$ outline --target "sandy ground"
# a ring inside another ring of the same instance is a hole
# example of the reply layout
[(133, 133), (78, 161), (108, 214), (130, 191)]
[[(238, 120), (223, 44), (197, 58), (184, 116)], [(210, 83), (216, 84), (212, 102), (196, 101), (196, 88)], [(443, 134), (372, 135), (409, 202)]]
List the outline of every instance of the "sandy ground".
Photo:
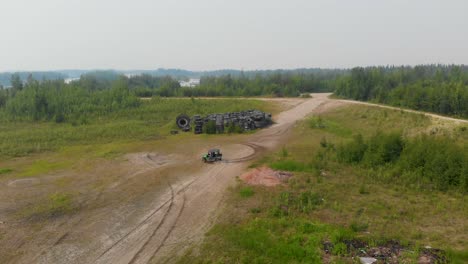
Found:
[[(235, 179), (245, 171), (251, 160), (282, 145), (288, 138), (291, 129), (297, 121), (311, 114), (317, 114), (349, 103), (349, 101), (328, 99), (329, 94), (313, 94), (311, 99), (261, 99), (274, 101), (286, 105), (289, 110), (284, 111), (274, 117), (275, 124), (254, 134), (238, 137), (231, 140), (227, 137), (218, 141), (202, 140), (198, 143), (190, 142), (173, 146), (166, 151), (156, 150), (128, 154), (114, 160), (104, 162), (83, 173), (72, 173), (65, 175), (47, 175), (38, 179), (32, 178), (28, 181), (8, 182), (0, 182), (0, 263), (171, 263), (186, 249), (196, 245), (203, 239), (205, 233), (215, 222), (227, 188), (235, 184)], [(10, 215), (14, 214), (16, 208), (22, 207), (27, 200), (56, 188), (57, 179), (63, 178), (72, 181), (72, 186), (82, 199), (80, 203), (80, 210), (71, 215), (33, 224), (14, 220)], [(218, 147), (223, 151), (225, 161), (213, 164), (203, 164), (200, 159), (202, 153), (212, 147)]]

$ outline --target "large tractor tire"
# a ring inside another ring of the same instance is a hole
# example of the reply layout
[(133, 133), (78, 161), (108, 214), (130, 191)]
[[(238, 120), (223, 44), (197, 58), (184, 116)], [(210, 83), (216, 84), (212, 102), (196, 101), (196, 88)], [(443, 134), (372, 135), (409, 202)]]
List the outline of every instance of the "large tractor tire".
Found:
[(185, 131), (189, 130), (190, 128), (190, 119), (187, 115), (183, 114), (180, 114), (176, 119), (176, 123), (179, 128)]

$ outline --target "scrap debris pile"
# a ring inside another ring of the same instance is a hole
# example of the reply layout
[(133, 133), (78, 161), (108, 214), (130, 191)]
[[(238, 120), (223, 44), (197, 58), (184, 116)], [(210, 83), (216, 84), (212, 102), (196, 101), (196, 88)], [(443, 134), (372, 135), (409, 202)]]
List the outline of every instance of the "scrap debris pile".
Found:
[(204, 117), (196, 115), (191, 118), (184, 114), (179, 115), (176, 119), (177, 126), (184, 131), (191, 131), (193, 126), (194, 134), (199, 134), (204, 133), (209, 126), (214, 127), (217, 134), (224, 133), (226, 128), (234, 127), (243, 131), (254, 130), (258, 128), (264, 128), (272, 123), (271, 114), (256, 110), (246, 110), (248, 111), (211, 114)]

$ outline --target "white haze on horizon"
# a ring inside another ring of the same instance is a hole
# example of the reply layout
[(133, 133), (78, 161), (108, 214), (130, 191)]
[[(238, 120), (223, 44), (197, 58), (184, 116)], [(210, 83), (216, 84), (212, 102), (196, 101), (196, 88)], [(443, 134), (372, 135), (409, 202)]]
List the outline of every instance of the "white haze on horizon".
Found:
[(267, 0), (239, 0), (235, 1), (209, 0), (190, 1), (186, 0), (65, 0), (2, 0), (0, 7), (0, 71), (78, 69), (138, 69), (179, 68), (193, 70), (238, 69), (250, 70), (263, 69), (320, 67), (325, 68), (342, 68), (373, 65), (409, 65), (435, 63), (454, 64), (468, 64), (468, 1), (456, 0), (379, 0), (291, 0), (287, 1)]

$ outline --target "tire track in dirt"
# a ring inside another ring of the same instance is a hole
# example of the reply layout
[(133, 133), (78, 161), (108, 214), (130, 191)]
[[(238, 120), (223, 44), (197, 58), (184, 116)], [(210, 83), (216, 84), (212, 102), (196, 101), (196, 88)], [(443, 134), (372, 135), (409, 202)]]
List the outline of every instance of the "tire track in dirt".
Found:
[[(201, 178), (197, 177), (184, 186), (179, 190), (178, 190), (174, 196), (174, 202), (178, 195), (182, 195), (182, 200), (181, 205), (175, 217), (168, 222), (172, 222), (172, 223), (167, 230), (162, 231), (164, 235), (160, 241), (151, 241), (156, 239), (155, 234), (157, 234), (160, 229), (156, 230), (147, 241), (141, 248), (128, 264), (143, 263), (151, 263), (154, 259), (156, 255), (166, 244), (167, 239), (171, 236), (173, 230), (175, 229), (185, 207), (187, 199), (186, 196), (186, 190), (193, 184), (197, 182)], [(215, 174), (219, 173), (222, 169), (222, 167), (213, 167), (209, 169), (207, 174)], [(156, 245), (155, 250), (150, 247)], [(174, 207), (172, 207), (169, 213), (174, 209)]]
[(129, 264), (133, 264), (138, 259), (140, 255), (143, 251), (160, 228), (164, 223), (172, 208), (174, 204), (174, 190), (172, 186), (172, 185), (169, 184), (171, 191), (171, 195), (170, 204), (168, 208), (168, 209), (159, 223), (145, 242), (140, 248), (129, 262)]
[[(99, 256), (96, 260), (97, 261), (123, 241), (135, 232), (145, 224), (157, 213), (169, 203), (170, 203), (168, 208), (164, 214), (161, 220), (156, 228), (153, 232), (152, 236), (153, 236), (164, 222), (165, 219), (169, 213), (174, 201), (174, 191), (172, 185), (168, 184), (171, 190), (171, 198), (167, 200), (157, 208), (149, 215), (127, 233), (116, 241), (102, 253)], [(150, 236), (142, 247), (144, 247), (147, 242), (152, 238)], [(136, 253), (138, 254), (141, 250), (141, 249)]]
[[(119, 241), (114, 244), (100, 255), (99, 255), (98, 259), (112, 249), (116, 244), (120, 242), (144, 224), (170, 201), (172, 201), (169, 199), (154, 211), (142, 222), (138, 225), (131, 231), (122, 237)], [(36, 261), (42, 256), (48, 252), (53, 248), (60, 244), (70, 235), (70, 231), (66, 231), (59, 235), (55, 241), (49, 246), (44, 249), (32, 259)], [(145, 173), (148, 169), (160, 167), (160, 165), (151, 157), (151, 153), (147, 153), (140, 159), (150, 167), (148, 168), (139, 170), (131, 174), (131, 177), (135, 176), (142, 173)], [(100, 191), (95, 194), (93, 199), (84, 201), (79, 204), (78, 207), (82, 207), (86, 206), (85, 203), (91, 204), (100, 199), (104, 192)], [(72, 224), (68, 230), (72, 230), (81, 223), (84, 217), (80, 217), (79, 219)], [(122, 185), (122, 182), (118, 183)], [(65, 222), (61, 224), (62, 226)]]
[(248, 142), (249, 143), (240, 143), (239, 145), (247, 146), (247, 147), (251, 148), (254, 152), (251, 154), (244, 157), (232, 159), (224, 160), (221, 162), (226, 163), (238, 163), (247, 161), (251, 160), (256, 157), (259, 153), (260, 151), (266, 149), (262, 146), (258, 145), (257, 144)]
[(186, 198), (185, 193), (185, 191), (184, 190), (183, 199), (182, 205), (175, 220), (173, 224), (169, 230), (166, 235), (163, 239), (161, 243), (156, 249), (151, 256), (148, 262), (146, 263), (150, 263), (153, 260), (155, 256), (159, 251), (165, 244), (165, 242), (171, 234), (175, 227), (185, 207)]
[(117, 246), (125, 241), (126, 237), (127, 238), (136, 232), (163, 208), (169, 203), (170, 204), (167, 210), (164, 214), (162, 219), (159, 223), (157, 227), (153, 230), (151, 235), (147, 238), (145, 242), (135, 254), (130, 261), (129, 264), (135, 263), (145, 254), (143, 254), (146, 249), (155, 235), (166, 222), (166, 220), (172, 209), (173, 209), (176, 197), (182, 193), (183, 196), (182, 205), (175, 219), (173, 224), (167, 232), (163, 239), (160, 243), (156, 250), (151, 254), (151, 259), (156, 255), (160, 248), (164, 246), (164, 243), (170, 235), (172, 231), (175, 227), (179, 217), (184, 209), (186, 197), (185, 196), (185, 192), (190, 186), (196, 182), (200, 178), (195, 178), (189, 182), (176, 192), (171, 184), (168, 184), (171, 189), (171, 198), (165, 201), (149, 215), (127, 233), (116, 241), (108, 248), (102, 253), (98, 257), (95, 261), (96, 262), (102, 259), (102, 257), (111, 251)]

